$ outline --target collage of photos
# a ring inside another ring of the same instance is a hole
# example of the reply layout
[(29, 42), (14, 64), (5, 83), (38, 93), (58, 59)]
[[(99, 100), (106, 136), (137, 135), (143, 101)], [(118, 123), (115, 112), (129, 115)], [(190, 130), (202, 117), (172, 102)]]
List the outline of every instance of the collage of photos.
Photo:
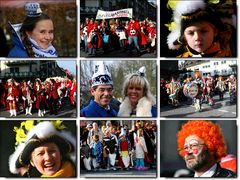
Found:
[(238, 56), (238, 16), (239, 8), (237, 0), (67, 0), (0, 0), (0, 148), (0, 178), (56, 178), (95, 179), (136, 178), (153, 179), (180, 178), (238, 178), (238, 146), (239, 142), (238, 91), (239, 83)]

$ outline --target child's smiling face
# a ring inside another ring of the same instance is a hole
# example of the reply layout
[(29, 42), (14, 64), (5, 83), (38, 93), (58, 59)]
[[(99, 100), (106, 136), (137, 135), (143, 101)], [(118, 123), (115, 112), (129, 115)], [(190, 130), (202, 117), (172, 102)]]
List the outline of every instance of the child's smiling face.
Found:
[(216, 27), (212, 24), (206, 21), (201, 21), (192, 24), (185, 29), (184, 32), (184, 36), (186, 40), (189, 47), (199, 53), (203, 53), (204, 52), (209, 48), (210, 48), (214, 41), (214, 39), (218, 33)]

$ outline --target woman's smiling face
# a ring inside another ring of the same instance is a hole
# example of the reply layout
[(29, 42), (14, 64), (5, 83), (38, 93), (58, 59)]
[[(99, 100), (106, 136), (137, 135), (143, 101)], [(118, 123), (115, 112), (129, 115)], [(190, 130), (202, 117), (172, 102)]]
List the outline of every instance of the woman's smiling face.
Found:
[(32, 166), (36, 168), (42, 175), (45, 175), (50, 176), (56, 173), (61, 167), (61, 155), (60, 151), (58, 147), (55, 143), (46, 143), (34, 149), (32, 153), (31, 154), (31, 158), (30, 162)]

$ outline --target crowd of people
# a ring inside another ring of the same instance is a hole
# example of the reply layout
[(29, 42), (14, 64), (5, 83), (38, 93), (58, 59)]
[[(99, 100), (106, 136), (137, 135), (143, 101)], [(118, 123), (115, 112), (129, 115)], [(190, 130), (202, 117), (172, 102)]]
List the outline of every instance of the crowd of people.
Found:
[(156, 123), (153, 121), (136, 121), (130, 130), (127, 124), (120, 126), (119, 124), (115, 125), (112, 124), (110, 120), (105, 123), (101, 123), (100, 122), (101, 126), (99, 126), (98, 122), (91, 122), (84, 126), (81, 126), (80, 133), (81, 146), (80, 147), (81, 165), (81, 169), (89, 171), (106, 170), (112, 170), (116, 171), (118, 169), (124, 170), (128, 170), (133, 169), (142, 171), (151, 168), (155, 168), (157, 158), (156, 155), (156, 142), (157, 134)]
[(147, 18), (142, 21), (138, 21), (134, 16), (130, 20), (124, 21), (120, 18), (119, 19), (101, 20), (97, 20), (86, 18), (84, 22), (81, 22), (80, 27), (80, 39), (81, 45), (81, 49), (90, 55), (97, 56), (97, 50), (101, 48), (105, 54), (113, 50), (117, 50), (128, 51), (131, 55), (135, 49), (137, 54), (141, 56), (141, 48), (142, 48), (149, 53), (156, 53), (156, 22), (152, 21)]
[(39, 117), (43, 117), (49, 109), (49, 113), (52, 114), (57, 115), (59, 110), (63, 105), (63, 99), (69, 98), (69, 102), (72, 106), (76, 106), (76, 79), (71, 80), (67, 78), (57, 77), (52, 77), (45, 80), (46, 81), (42, 81), (38, 78), (33, 81), (25, 79), (21, 83), (12, 78), (7, 80), (6, 83), (1, 81), (0, 86), (0, 105), (7, 111), (8, 109), (10, 113), (10, 117), (16, 116), (22, 111), (24, 111), (26, 116), (31, 116), (33, 111), (37, 111)]
[[(187, 101), (187, 104), (191, 105), (193, 104), (198, 112), (202, 110), (202, 103), (205, 102), (211, 106), (215, 105), (216, 98), (214, 98), (214, 95), (219, 95), (219, 99), (220, 101), (224, 99), (224, 95), (227, 91), (229, 94), (229, 98), (230, 104), (236, 103), (237, 93), (236, 89), (236, 85), (237, 81), (235, 76), (231, 75), (228, 77), (219, 76), (214, 79), (209, 72), (206, 77), (202, 77), (200, 72), (195, 72), (194, 77), (189, 76), (185, 79), (181, 81), (173, 77), (171, 81), (164, 80), (162, 79), (160, 84), (161, 98), (162, 105), (166, 104), (170, 104), (177, 108), (181, 101)], [(195, 86), (196, 93), (191, 97), (188, 92), (191, 87)]]

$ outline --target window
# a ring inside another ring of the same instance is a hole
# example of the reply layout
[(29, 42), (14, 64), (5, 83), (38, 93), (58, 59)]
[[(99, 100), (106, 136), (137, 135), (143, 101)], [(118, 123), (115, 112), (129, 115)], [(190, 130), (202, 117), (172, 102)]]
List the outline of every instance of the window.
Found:
[(19, 67), (13, 67), (11, 68), (10, 69), (10, 73), (19, 73)]

